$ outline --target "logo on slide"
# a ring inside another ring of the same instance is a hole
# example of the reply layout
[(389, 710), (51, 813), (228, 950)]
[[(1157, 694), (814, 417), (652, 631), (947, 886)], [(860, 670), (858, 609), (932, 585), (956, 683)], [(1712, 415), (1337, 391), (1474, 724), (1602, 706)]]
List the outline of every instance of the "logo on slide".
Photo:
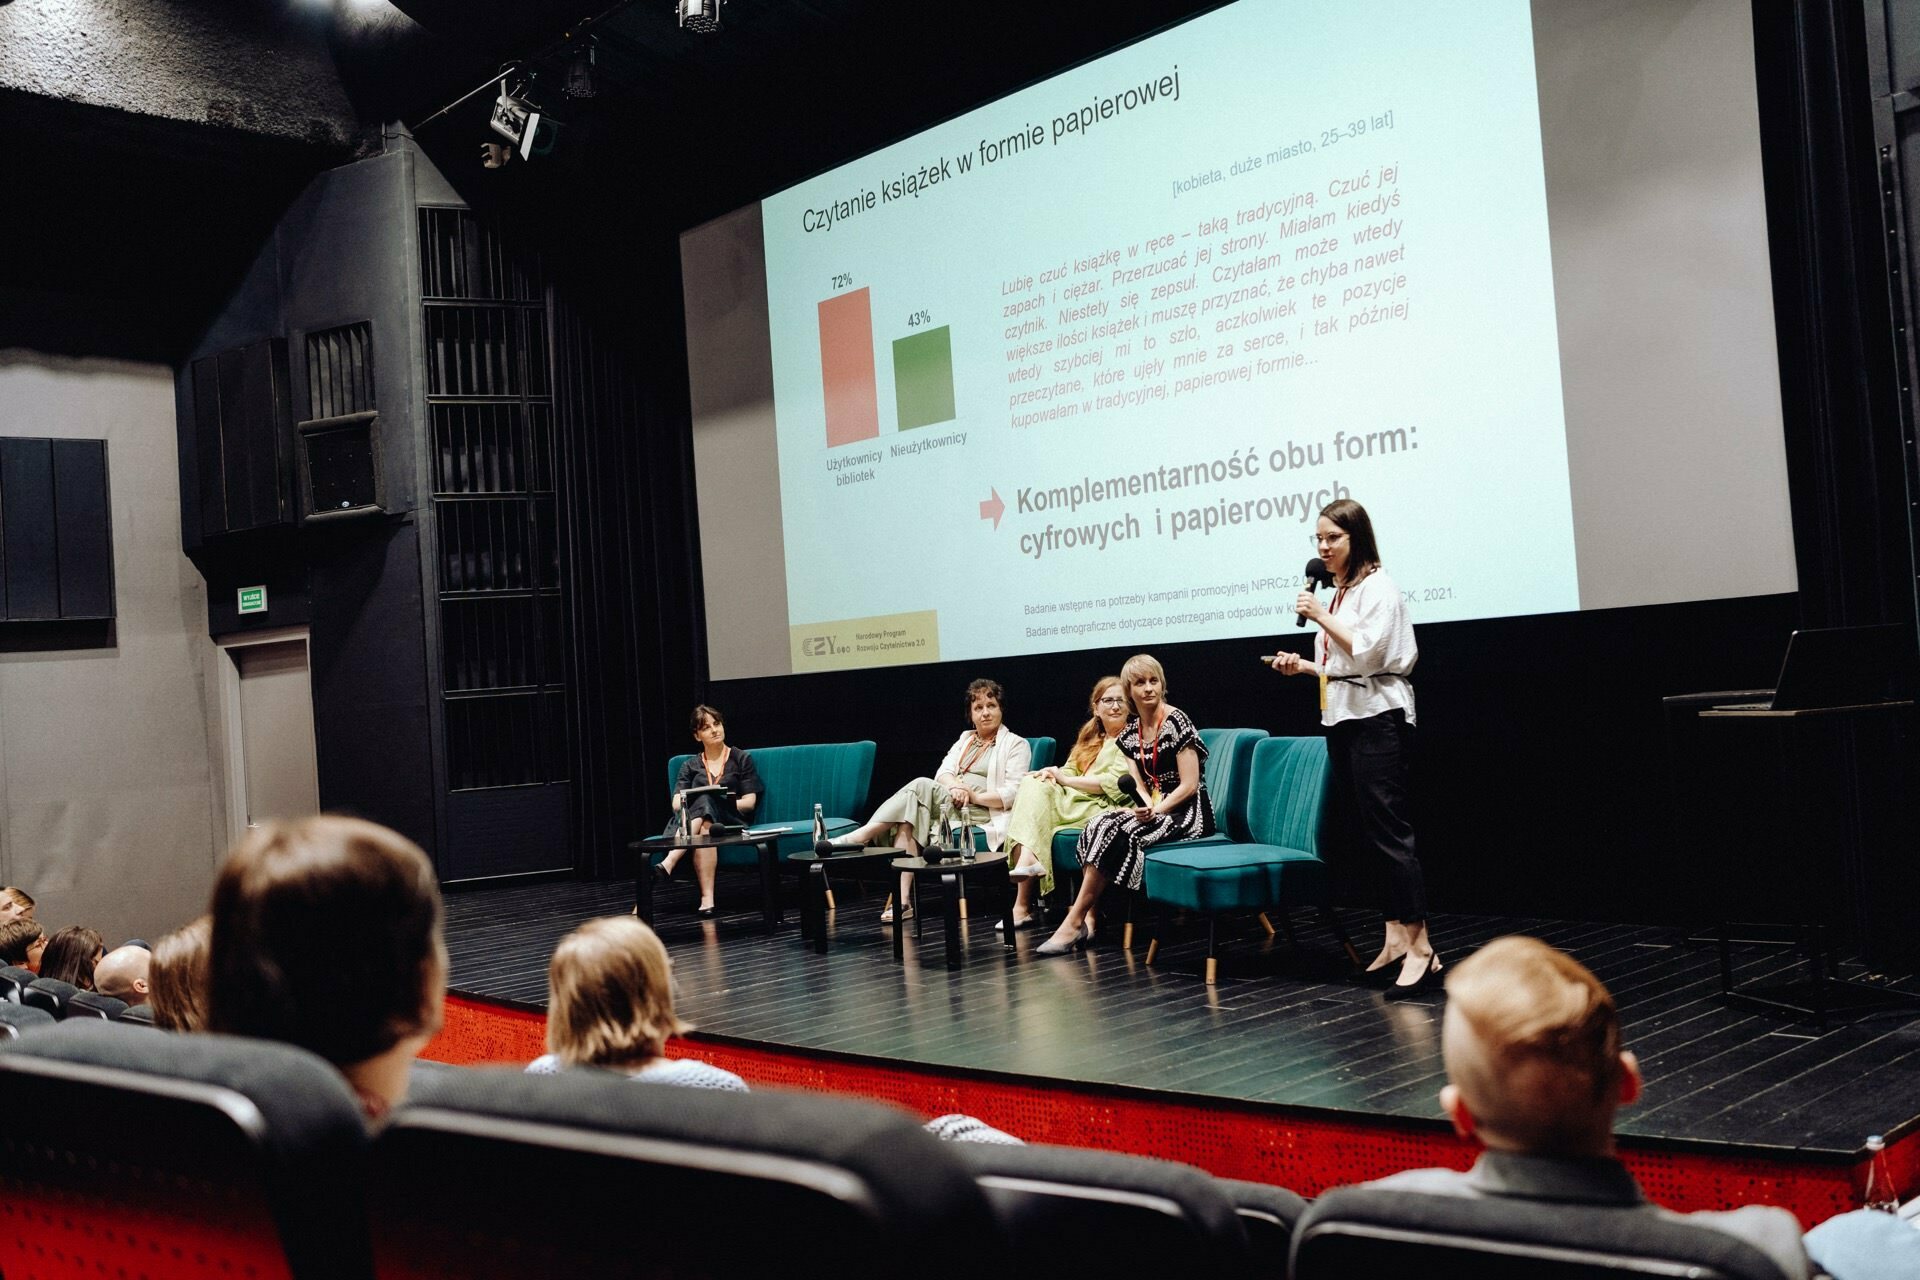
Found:
[(824, 657), (849, 652), (846, 646), (835, 646), (831, 636), (814, 636), (802, 640), (802, 652), (809, 657)]

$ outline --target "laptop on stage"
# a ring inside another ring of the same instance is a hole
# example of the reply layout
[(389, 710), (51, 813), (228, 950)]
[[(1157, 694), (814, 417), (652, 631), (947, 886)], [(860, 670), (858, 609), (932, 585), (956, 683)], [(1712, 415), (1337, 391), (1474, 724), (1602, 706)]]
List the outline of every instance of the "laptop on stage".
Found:
[(1911, 631), (1901, 624), (1796, 630), (1790, 637), (1775, 688), (1734, 695), (1748, 699), (1713, 705), (1712, 710), (1800, 711), (1863, 706), (1912, 698), (1916, 653)]

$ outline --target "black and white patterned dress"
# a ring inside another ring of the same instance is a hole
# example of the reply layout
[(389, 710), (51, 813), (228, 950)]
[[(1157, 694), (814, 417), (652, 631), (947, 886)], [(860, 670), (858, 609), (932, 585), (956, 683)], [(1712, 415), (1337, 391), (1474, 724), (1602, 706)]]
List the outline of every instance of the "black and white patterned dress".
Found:
[(1137, 890), (1142, 886), (1145, 852), (1163, 841), (1204, 838), (1216, 832), (1215, 815), (1205, 786), (1204, 767), (1207, 750), (1190, 718), (1180, 709), (1169, 706), (1160, 726), (1157, 744), (1142, 744), (1139, 718), (1131, 716), (1116, 745), (1137, 767), (1142, 778), (1164, 796), (1179, 787), (1178, 754), (1191, 747), (1203, 767), (1197, 788), (1178, 808), (1142, 823), (1135, 820), (1132, 808), (1115, 809), (1098, 815), (1083, 829), (1077, 844), (1081, 866), (1096, 866), (1124, 889)]

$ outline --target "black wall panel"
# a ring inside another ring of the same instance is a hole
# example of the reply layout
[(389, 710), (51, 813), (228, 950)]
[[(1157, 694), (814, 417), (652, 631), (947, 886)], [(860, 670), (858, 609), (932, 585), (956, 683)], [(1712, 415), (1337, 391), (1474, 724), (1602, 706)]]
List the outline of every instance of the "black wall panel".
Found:
[(6, 562), (7, 593), (5, 617), (12, 621), (51, 621), (59, 618), (59, 602), (51, 441), (43, 439), (0, 439), (0, 536)]
[(98, 440), (56, 440), (51, 442), (58, 557), (58, 582), (61, 618), (67, 619), (114, 617), (112, 553), (105, 442)]
[(0, 439), (0, 622), (100, 621), (114, 617), (112, 546), (105, 441), (33, 438)]

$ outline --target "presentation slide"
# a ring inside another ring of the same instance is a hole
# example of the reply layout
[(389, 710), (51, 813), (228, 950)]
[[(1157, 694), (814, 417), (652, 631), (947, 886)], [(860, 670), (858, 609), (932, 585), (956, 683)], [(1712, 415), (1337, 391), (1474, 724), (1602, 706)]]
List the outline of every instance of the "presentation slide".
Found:
[[(720, 678), (1288, 633), (1318, 511), (1334, 498), (1357, 498), (1373, 514), (1385, 563), (1422, 624), (1630, 603), (1652, 583), (1632, 529), (1658, 523), (1659, 486), (1640, 485), (1641, 437), (1662, 437), (1658, 416), (1623, 424), (1633, 381), (1656, 386), (1659, 403), (1689, 413), (1688, 371), (1662, 372), (1658, 323), (1624, 325), (1608, 305), (1684, 314), (1658, 294), (1698, 272), (1695, 248), (1618, 245), (1613, 224), (1574, 217), (1550, 235), (1550, 186), (1573, 192), (1613, 173), (1570, 143), (1557, 178), (1542, 122), (1581, 142), (1579, 110), (1541, 101), (1542, 43), (1565, 49), (1634, 48), (1631, 5), (1592, 3), (1541, 43), (1537, 4), (1242, 0), (784, 190), (683, 240), (713, 675)], [(1779, 460), (1770, 304), (1759, 316), (1751, 405), (1717, 411), (1730, 422), (1759, 422), (1759, 465)], [(1786, 546), (1784, 479), (1758, 477), (1779, 513), (1749, 548)], [(1758, 206), (1757, 149), (1751, 170), (1701, 180)], [(1757, 550), (1758, 567), (1703, 592), (1767, 587), (1782, 576)], [(1563, 371), (1570, 328), (1613, 365)], [(1699, 36), (1715, 46), (1751, 46), (1745, 27)], [(1570, 440), (1586, 449), (1587, 492), (1570, 475)], [(1697, 598), (1702, 584), (1674, 581), (1648, 598)], [(716, 577), (752, 610), (714, 605)], [(1593, 199), (1633, 209), (1616, 182)], [(1718, 2), (1693, 5), (1695, 16), (1739, 14)], [(1769, 305), (1761, 227), (1757, 294)], [(1566, 386), (1582, 387), (1584, 411), (1563, 401)], [(1623, 250), (1650, 265), (1616, 271)]]
[[(787, 584), (795, 670), (1087, 647), (1122, 637), (1174, 642), (1287, 629), (1318, 510), (1334, 498), (1356, 497), (1375, 511), (1397, 582), (1422, 604), (1422, 621), (1483, 614), (1495, 590), (1507, 614), (1578, 607), (1530, 16), (1525, 1), (1369, 6), (1242, 4), (1188, 24), (770, 198), (762, 206)], [(1486, 582), (1461, 572), (1486, 511), (1527, 530), (1530, 554)], [(1366, 77), (1314, 52), (1364, 44)]]

